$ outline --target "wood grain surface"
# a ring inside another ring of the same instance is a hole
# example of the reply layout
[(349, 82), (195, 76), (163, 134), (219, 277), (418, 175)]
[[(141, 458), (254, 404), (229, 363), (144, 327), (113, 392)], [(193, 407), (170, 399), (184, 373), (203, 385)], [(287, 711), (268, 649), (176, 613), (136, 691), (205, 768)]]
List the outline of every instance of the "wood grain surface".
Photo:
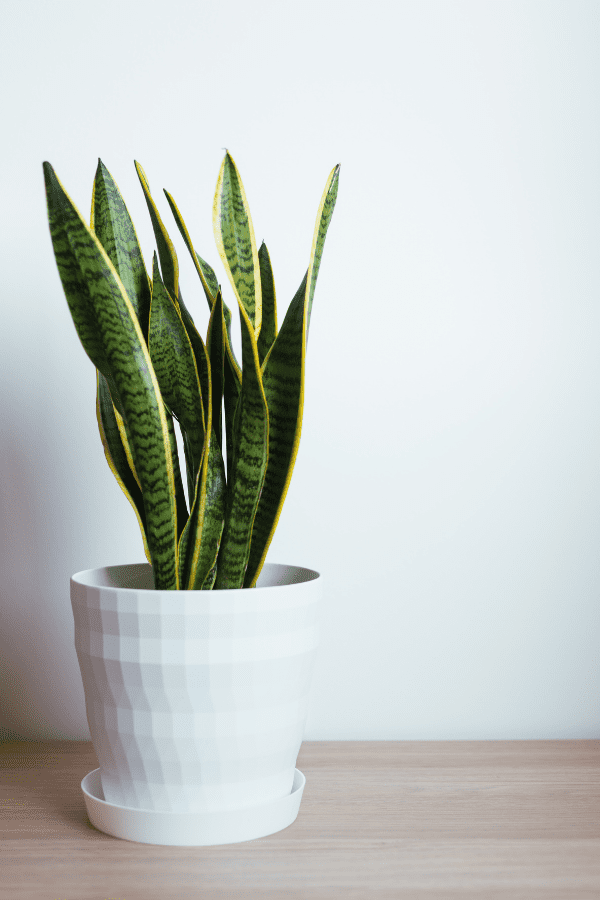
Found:
[(7, 742), (0, 745), (0, 900), (226, 900), (241, 898), (339, 900), (464, 898), (533, 900), (600, 900), (600, 740), (564, 740), (560, 741), (331, 741), (303, 743), (297, 764), (307, 779), (299, 815), (294, 825), (269, 837), (240, 844), (201, 848), (156, 847), (115, 839), (94, 829), (87, 818), (79, 781), (98, 764), (91, 743), (70, 741), (40, 742)]

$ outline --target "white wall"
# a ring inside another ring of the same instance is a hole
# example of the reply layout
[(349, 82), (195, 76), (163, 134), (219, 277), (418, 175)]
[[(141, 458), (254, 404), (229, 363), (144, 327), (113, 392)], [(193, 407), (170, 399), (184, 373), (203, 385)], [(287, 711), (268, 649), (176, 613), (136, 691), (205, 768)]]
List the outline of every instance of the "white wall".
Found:
[[(212, 197), (224, 146), (232, 152), (244, 179), (258, 238), (269, 243), (282, 314), (306, 268), (318, 202), (330, 168), (342, 163), (339, 199), (327, 240), (311, 323), (303, 436), (294, 478), (268, 559), (317, 567), (326, 577), (323, 636), (306, 739), (491, 739), (600, 737), (599, 619), (600, 567), (600, 63), (600, 4), (583, 0), (439, 2), (287, 2), (34, 2), (4, 4), (0, 51), (1, 82), (0, 250), (2, 260), (0, 630), (0, 720), (6, 736), (87, 738), (89, 734), (73, 638), (68, 576), (81, 569), (144, 559), (135, 517), (105, 463), (95, 419), (95, 372), (77, 339), (58, 277), (46, 221), (42, 161), (48, 159), (86, 216), (99, 155), (124, 193), (149, 262), (155, 245), (133, 160), (142, 162), (156, 196), (164, 186), (176, 197), (200, 253), (217, 265), (211, 222)], [(177, 236), (185, 299), (205, 330), (208, 316), (195, 273)]]

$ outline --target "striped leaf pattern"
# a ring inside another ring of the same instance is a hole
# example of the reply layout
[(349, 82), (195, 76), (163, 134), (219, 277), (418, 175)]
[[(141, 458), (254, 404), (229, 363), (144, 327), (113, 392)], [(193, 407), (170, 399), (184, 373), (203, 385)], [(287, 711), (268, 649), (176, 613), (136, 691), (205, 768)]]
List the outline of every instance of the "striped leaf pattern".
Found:
[(322, 197), (317, 217), (313, 239), (308, 275), (307, 295), (306, 299), (307, 309), (307, 337), (309, 329), (313, 299), (326, 235), (336, 202), (338, 191), (340, 166), (336, 165), (331, 172)]
[(339, 166), (335, 166), (330, 174), (319, 207), (308, 269), (304, 280), (288, 309), (282, 327), (263, 364), (262, 378), (269, 411), (268, 465), (252, 534), (252, 542), (244, 584), (245, 588), (254, 586), (259, 575), (277, 524), (290, 482), (299, 446), (302, 422), (304, 398), (304, 375), (307, 333), (313, 297), (325, 239), (338, 192)]
[(167, 423), (160, 391), (137, 316), (115, 269), (99, 240), (89, 228), (60, 183), (51, 165), (47, 162), (43, 165), (51, 237), (58, 269), (74, 323), (83, 347), (95, 366), (114, 386), (131, 434), (131, 448), (136, 469), (142, 488), (146, 518), (146, 531), (156, 588), (167, 590), (179, 588), (177, 557), (177, 520), (173, 468)]
[(135, 166), (144, 194), (149, 212), (157, 245), (164, 283), (167, 289), (173, 298), (178, 298), (179, 292), (179, 269), (177, 256), (174, 247), (161, 218), (155, 203), (151, 195), (149, 184), (142, 166), (135, 160)]
[(107, 253), (119, 276), (138, 318), (143, 335), (147, 340), (150, 303), (150, 287), (142, 253), (134, 226), (120, 192), (110, 173), (99, 159), (93, 188), (91, 222), (91, 228)]
[(262, 375), (269, 416), (268, 464), (254, 523), (251, 546), (244, 584), (245, 588), (254, 586), (259, 575), (277, 524), (289, 485), (299, 442), (303, 408), (304, 347), (303, 342), (303, 329), (307, 275), (302, 283), (287, 311), (284, 321), (267, 359)]
[(107, 382), (103, 375), (96, 369), (97, 379), (97, 390), (96, 411), (98, 426), (106, 458), (109, 466), (119, 485), (133, 508), (140, 527), (146, 557), (151, 564), (151, 559), (146, 536), (146, 519), (142, 492), (131, 468), (128, 455), (123, 444)]
[(262, 303), (262, 321), (261, 330), (257, 342), (260, 363), (262, 364), (277, 334), (277, 323), (276, 294), (270, 257), (266, 245), (263, 240), (258, 252), (261, 277)]
[(153, 266), (153, 284), (149, 333), (149, 351), (164, 401), (172, 414), (179, 422), (188, 439), (193, 462), (193, 479), (200, 467), (206, 424), (200, 382), (194, 352), (179, 311), (164, 287), (158, 268), (158, 261), (154, 253)]
[(225, 348), (224, 339), (225, 328), (222, 296), (220, 290), (217, 290), (216, 300), (213, 306), (209, 322), (207, 337), (207, 351), (209, 355), (212, 385), (212, 411), (213, 425), (219, 447), (222, 448), (222, 413), (224, 382), (224, 352)]
[(176, 508), (177, 534), (179, 540), (188, 519), (188, 514), (178, 457), (178, 450), (173, 418), (169, 411), (164, 407), (165, 416), (166, 420), (172, 461)]
[(226, 152), (218, 178), (213, 208), (213, 228), (218, 250), (237, 298), (253, 326), (255, 338), (260, 334), (262, 318), (262, 297), (260, 279), (260, 267), (250, 212), (240, 175), (230, 154)]
[[(181, 235), (192, 258), (201, 281), (202, 286), (211, 311), (212, 311), (219, 287), (217, 279), (213, 269), (195, 252), (187, 227), (172, 196), (165, 189), (165, 194)], [(231, 312), (225, 303), (223, 303), (227, 341), (226, 345), (231, 367), (241, 384), (241, 369), (235, 356), (231, 342)]]
[[(164, 191), (180, 232), (194, 262), (211, 312), (206, 347), (182, 299), (177, 255), (154, 202), (143, 168), (135, 163), (150, 214), (158, 250), (154, 255), (152, 281), (148, 277), (135, 229), (117, 185), (100, 159), (94, 181), (90, 228), (86, 224), (48, 162), (43, 164), (50, 231), (59, 274), (78, 336), (97, 373), (96, 416), (107, 462), (137, 516), (147, 557), (152, 566), (156, 590), (197, 590), (251, 588), (256, 584), (285, 500), (298, 450), (303, 415), (305, 358), (312, 305), (325, 239), (337, 197), (339, 165), (330, 174), (319, 207), (307, 272), (278, 332), (275, 287), (270, 257), (264, 241), (258, 251), (244, 188), (233, 159), (227, 151), (220, 170), (213, 207), (213, 227), (218, 249), (236, 296), (242, 332), (242, 367), (237, 361), (231, 343), (231, 313), (223, 299), (216, 273), (194, 250), (187, 228), (171, 195)], [(184, 447), (190, 508), (189, 516), (180, 471), (174, 419), (180, 424)]]
[[(233, 350), (231, 339), (231, 313), (227, 305), (223, 302), (225, 352), (223, 380), (223, 390), (225, 414), (225, 424), (227, 455), (227, 482), (231, 480), (232, 474), (233, 442), (233, 421), (241, 390), (242, 372)], [(195, 251), (186, 225), (172, 196), (166, 191), (164, 191), (181, 235), (194, 262), (199, 276), (212, 314), (219, 287), (215, 272)], [(188, 325), (183, 308), (182, 316), (187, 329)], [(188, 331), (193, 344), (195, 340), (189, 328)], [(223, 447), (221, 434), (220, 446)]]
[(227, 488), (227, 504), (223, 537), (219, 556), (215, 588), (242, 588), (250, 549), (250, 541), (255, 514), (263, 484), (267, 458), (269, 423), (267, 405), (262, 383), (256, 341), (252, 325), (240, 302), (239, 306), (242, 329), (243, 378), (233, 439), (233, 460)]
[(205, 444), (202, 466), (198, 475), (194, 503), (188, 524), (188, 532), (185, 539), (185, 585), (189, 590), (211, 589), (215, 579), (210, 577), (211, 570), (216, 566), (224, 524), (226, 486), (222, 454), (213, 428), (210, 435), (210, 442)]

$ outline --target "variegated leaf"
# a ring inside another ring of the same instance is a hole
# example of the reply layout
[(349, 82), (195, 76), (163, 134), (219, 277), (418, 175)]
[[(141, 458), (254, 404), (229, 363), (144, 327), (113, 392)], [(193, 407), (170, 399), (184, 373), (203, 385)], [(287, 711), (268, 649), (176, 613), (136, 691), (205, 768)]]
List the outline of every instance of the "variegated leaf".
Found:
[[(188, 514), (185, 495), (184, 491), (179, 463), (178, 450), (173, 419), (173, 417), (165, 407), (165, 415), (167, 423), (171, 453), (175, 491), (177, 523), (177, 534), (179, 539), (188, 520)], [(180, 587), (182, 583), (180, 576)]]
[[(164, 189), (166, 196), (180, 233), (195, 265), (210, 309), (212, 311), (219, 287), (217, 279), (213, 270), (195, 251), (186, 225), (172, 196)], [(241, 384), (241, 370), (232, 347), (231, 338), (231, 312), (223, 301), (224, 316), (226, 327), (226, 346), (231, 367)]]
[(226, 152), (218, 178), (213, 207), (213, 228), (218, 250), (237, 298), (244, 309), (253, 327), (256, 339), (260, 333), (262, 318), (262, 299), (259, 260), (250, 212), (241, 178), (231, 155)]
[(307, 311), (306, 316), (307, 339), (309, 331), (313, 299), (326, 235), (336, 202), (338, 191), (340, 166), (336, 165), (331, 172), (322, 197), (317, 217), (314, 234), (309, 265), (306, 298)]
[(212, 569), (216, 566), (224, 524), (226, 486), (223, 460), (214, 429), (210, 433), (210, 443), (205, 445), (202, 465), (198, 475), (194, 502), (183, 544), (180, 553), (185, 553), (185, 584), (189, 590), (212, 589), (214, 577), (209, 577)]
[(275, 287), (270, 257), (264, 240), (258, 252), (261, 276), (262, 304), (262, 321), (261, 330), (257, 342), (260, 363), (262, 364), (277, 334), (277, 316)]
[(164, 286), (159, 272), (157, 259), (154, 253), (153, 266), (153, 288), (150, 314), (149, 343), (150, 356), (165, 403), (180, 424), (182, 431), (187, 435), (193, 459), (193, 475), (194, 481), (200, 464), (206, 426), (201, 387), (194, 352), (180, 313)]
[(131, 434), (131, 450), (144, 497), (147, 536), (156, 589), (178, 589), (177, 522), (174, 478), (169, 435), (162, 397), (136, 313), (116, 270), (98, 239), (89, 228), (60, 183), (51, 165), (46, 161), (43, 165), (51, 236), (58, 269), (76, 330), (87, 354), (98, 370), (107, 378), (114, 402), (113, 385)]
[(129, 461), (130, 457), (123, 444), (107, 382), (103, 375), (96, 369), (97, 379), (97, 388), (96, 411), (98, 426), (107, 462), (121, 489), (130, 503), (135, 513), (140, 529), (146, 557), (151, 564), (151, 559), (146, 536), (146, 518), (142, 493)]
[[(243, 377), (233, 438), (233, 454), (230, 477), (227, 488), (227, 503), (223, 536), (218, 559), (218, 567), (215, 588), (242, 588), (250, 549), (250, 542), (255, 514), (262, 488), (267, 460), (269, 425), (268, 410), (262, 383), (255, 336), (251, 323), (240, 302), (239, 306), (242, 329)], [(230, 458), (228, 445), (228, 467)]]
[(212, 385), (212, 405), (213, 425), (219, 446), (223, 448), (222, 437), (222, 414), (224, 383), (224, 369), (225, 347), (224, 336), (225, 332), (222, 296), (220, 290), (217, 290), (216, 300), (211, 313), (207, 335), (207, 351), (209, 355)]
[(177, 256), (172, 242), (162, 221), (160, 214), (152, 197), (148, 181), (141, 165), (135, 160), (136, 170), (144, 193), (150, 216), (157, 245), (164, 283), (171, 296), (177, 300), (179, 294), (179, 269)]
[(91, 229), (96, 235), (114, 266), (126, 291), (140, 323), (142, 333), (147, 341), (150, 301), (150, 287), (142, 253), (134, 226), (118, 187), (107, 169), (99, 158), (93, 189), (91, 220)]
[[(223, 301), (224, 331), (226, 350), (224, 365), (224, 392), (225, 424), (227, 455), (227, 481), (231, 481), (231, 476), (233, 449), (232, 445), (233, 435), (233, 419), (240, 395), (242, 375), (241, 369), (234, 353), (231, 340), (231, 312)], [(195, 265), (203, 287), (211, 313), (214, 307), (215, 299), (219, 288), (214, 271), (195, 251), (188, 231), (182, 216), (172, 196), (165, 189), (165, 194), (180, 232)], [(184, 309), (182, 309), (182, 317), (195, 348), (197, 341), (192, 332), (196, 329), (189, 329)], [(204, 392), (204, 382), (202, 384)]]
[(282, 326), (262, 366), (262, 378), (269, 411), (269, 429), (268, 462), (263, 488), (255, 517), (251, 548), (244, 583), (244, 587), (253, 587), (263, 566), (290, 483), (299, 445), (302, 423), (304, 396), (304, 373), (307, 333), (313, 296), (325, 238), (335, 203), (338, 187), (339, 165), (330, 174), (319, 207), (309, 266), (303, 282), (288, 309)]

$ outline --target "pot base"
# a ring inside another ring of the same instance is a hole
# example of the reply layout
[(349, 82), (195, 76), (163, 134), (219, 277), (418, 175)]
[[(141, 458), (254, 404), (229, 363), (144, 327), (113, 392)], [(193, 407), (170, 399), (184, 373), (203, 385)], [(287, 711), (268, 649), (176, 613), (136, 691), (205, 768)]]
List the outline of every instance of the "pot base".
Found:
[(92, 825), (101, 831), (121, 839), (148, 844), (180, 846), (209, 846), (235, 843), (258, 839), (277, 832), (291, 825), (297, 817), (306, 778), (296, 767), (291, 793), (285, 797), (256, 806), (230, 810), (199, 813), (189, 813), (165, 812), (124, 807), (104, 801), (99, 768), (87, 774), (81, 782), (81, 786), (89, 818)]

